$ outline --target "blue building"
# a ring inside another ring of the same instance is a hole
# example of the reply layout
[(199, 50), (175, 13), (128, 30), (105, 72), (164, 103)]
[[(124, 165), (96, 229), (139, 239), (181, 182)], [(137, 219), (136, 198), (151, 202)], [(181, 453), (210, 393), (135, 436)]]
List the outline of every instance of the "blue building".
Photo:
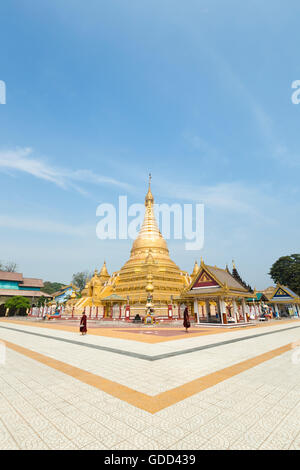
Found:
[(33, 304), (39, 297), (51, 297), (42, 291), (44, 285), (42, 279), (30, 278), (24, 278), (22, 273), (8, 272), (4, 271), (0, 271), (0, 305), (6, 302), (7, 298), (15, 296), (21, 296), (30, 298)]
[(74, 286), (71, 284), (61, 288), (60, 290), (52, 294), (52, 298), (55, 303), (61, 304), (68, 300), (71, 297), (72, 293), (77, 291), (78, 289)]

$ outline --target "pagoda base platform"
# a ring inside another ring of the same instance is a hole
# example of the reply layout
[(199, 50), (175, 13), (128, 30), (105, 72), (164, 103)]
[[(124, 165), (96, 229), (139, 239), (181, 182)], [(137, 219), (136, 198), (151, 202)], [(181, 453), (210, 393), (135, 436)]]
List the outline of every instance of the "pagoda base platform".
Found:
[(250, 327), (255, 326), (255, 324), (254, 323), (246, 322), (242, 322), (240, 323), (231, 323), (227, 324), (215, 323), (195, 323), (194, 326), (197, 327), (206, 327), (213, 328), (211, 327), (221, 328), (225, 328), (229, 329), (233, 328)]

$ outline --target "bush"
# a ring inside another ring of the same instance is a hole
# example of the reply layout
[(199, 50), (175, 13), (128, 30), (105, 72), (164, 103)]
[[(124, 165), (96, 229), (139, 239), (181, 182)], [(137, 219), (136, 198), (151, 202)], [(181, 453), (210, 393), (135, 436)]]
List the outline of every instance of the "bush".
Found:
[(30, 302), (27, 298), (20, 296), (15, 296), (11, 298), (10, 298), (5, 302), (4, 307), (9, 309), (8, 316), (21, 315), (26, 315), (26, 310), (30, 308)]

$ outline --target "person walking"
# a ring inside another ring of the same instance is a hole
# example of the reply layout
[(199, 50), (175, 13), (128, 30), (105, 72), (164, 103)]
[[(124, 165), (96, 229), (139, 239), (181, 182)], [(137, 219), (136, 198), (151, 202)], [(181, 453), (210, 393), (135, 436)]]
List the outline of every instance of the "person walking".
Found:
[(188, 311), (188, 310), (187, 306), (184, 311), (184, 318), (183, 325), (186, 329), (187, 334), (188, 332), (188, 328), (190, 328), (190, 323)]
[(84, 311), (83, 310), (82, 316), (80, 322), (80, 331), (82, 335), (85, 335), (87, 332), (87, 317)]

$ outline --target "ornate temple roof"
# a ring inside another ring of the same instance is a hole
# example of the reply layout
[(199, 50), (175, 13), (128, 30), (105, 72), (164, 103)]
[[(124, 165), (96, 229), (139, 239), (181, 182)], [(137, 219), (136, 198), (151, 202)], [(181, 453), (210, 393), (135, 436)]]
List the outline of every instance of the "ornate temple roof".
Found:
[(289, 287), (281, 285), (282, 284), (277, 284), (274, 288), (274, 286), (264, 290), (263, 292), (266, 297), (267, 297), (269, 301), (274, 302), (286, 302), (290, 300), (291, 301), (299, 301), (299, 298), (296, 293), (292, 291)]
[(206, 265), (201, 259), (201, 265), (197, 274), (193, 277), (189, 286), (182, 295), (183, 298), (198, 295), (205, 295), (203, 296), (224, 294), (225, 293), (244, 297), (249, 294), (249, 291), (237, 281), (227, 269), (218, 268), (217, 266), (212, 266)]
[(223, 285), (227, 284), (228, 287), (246, 292), (248, 292), (246, 288), (242, 285), (225, 269), (219, 268), (215, 266), (211, 266), (205, 265), (209, 270)]

